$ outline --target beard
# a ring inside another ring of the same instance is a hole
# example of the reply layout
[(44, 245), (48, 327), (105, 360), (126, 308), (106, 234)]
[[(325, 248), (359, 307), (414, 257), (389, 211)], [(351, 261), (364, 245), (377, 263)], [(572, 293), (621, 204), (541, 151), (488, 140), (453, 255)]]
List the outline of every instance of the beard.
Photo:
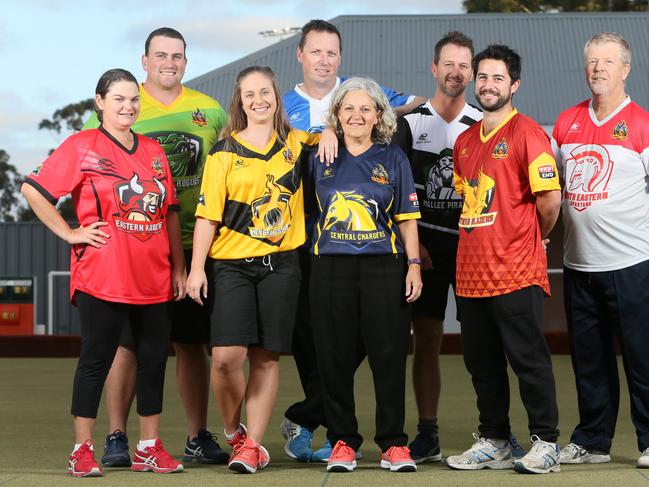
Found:
[[(487, 112), (495, 112), (499, 110), (509, 103), (511, 99), (511, 92), (505, 95), (501, 95), (494, 101), (490, 103), (483, 102), (479, 93), (476, 93), (476, 99), (483, 110)], [(496, 93), (491, 92), (492, 95)]]
[(445, 95), (452, 98), (456, 98), (462, 95), (466, 89), (467, 85), (465, 82), (464, 78), (460, 77), (456, 78), (455, 81), (458, 81), (459, 84), (455, 86), (450, 86), (445, 83), (451, 78), (447, 77), (444, 83), (440, 83), (439, 86), (440, 91)]

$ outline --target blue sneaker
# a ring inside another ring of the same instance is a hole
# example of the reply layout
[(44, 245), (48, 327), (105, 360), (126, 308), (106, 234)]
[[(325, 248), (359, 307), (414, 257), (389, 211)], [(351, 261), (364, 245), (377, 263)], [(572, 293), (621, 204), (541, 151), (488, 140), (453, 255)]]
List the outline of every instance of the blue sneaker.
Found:
[(420, 431), (415, 438), (409, 445), (411, 457), (417, 464), (428, 462), (438, 462), (442, 459), (440, 448), (438, 434), (423, 433)]
[[(321, 448), (312, 453), (310, 461), (315, 463), (316, 462), (328, 463), (328, 461), (333, 449), (329, 440), (325, 440)], [(363, 456), (361, 450), (356, 450), (356, 460), (360, 460)]]
[(517, 440), (510, 431), (509, 438), (509, 442), (511, 446), (512, 452), (512, 458), (516, 460), (517, 459), (522, 459), (526, 454), (525, 450), (518, 442)]
[(128, 439), (125, 433), (119, 430), (116, 430), (106, 437), (104, 453), (101, 459), (101, 462), (104, 467), (131, 467), (131, 459), (129, 454)]
[(312, 456), (312, 444), (313, 432), (308, 429), (297, 424), (285, 418), (280, 427), (283, 436), (287, 441), (287, 442), (284, 448), (285, 453), (291, 458), (301, 462), (309, 462)]
[(213, 464), (227, 464), (230, 456), (226, 451), (222, 450), (216, 439), (217, 436), (205, 429), (201, 429), (196, 437), (188, 439), (184, 451), (183, 462), (189, 462), (196, 461), (200, 463)]

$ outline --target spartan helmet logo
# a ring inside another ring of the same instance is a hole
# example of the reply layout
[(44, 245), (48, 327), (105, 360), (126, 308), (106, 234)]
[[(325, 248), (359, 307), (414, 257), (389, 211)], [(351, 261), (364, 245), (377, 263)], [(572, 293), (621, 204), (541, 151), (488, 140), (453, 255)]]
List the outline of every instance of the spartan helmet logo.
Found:
[(428, 172), (425, 186), (426, 192), (427, 199), (439, 199), (443, 200), (454, 199), (459, 199), (459, 195), (454, 192), (453, 183), (453, 166), (452, 149), (443, 149), (438, 160), (435, 164), (431, 166)]
[(613, 170), (614, 162), (610, 160), (608, 152), (604, 147), (596, 145), (580, 145), (573, 149), (570, 154), (572, 157), (566, 162), (574, 161), (572, 171), (568, 179), (567, 185), (568, 191), (574, 192), (589, 193), (605, 190)]
[(159, 220), (162, 215), (162, 208), (166, 195), (166, 190), (163, 184), (155, 178), (151, 181), (141, 180), (135, 172), (129, 182), (120, 182), (115, 185), (116, 197), (119, 209), (123, 217), (128, 220), (145, 221)]

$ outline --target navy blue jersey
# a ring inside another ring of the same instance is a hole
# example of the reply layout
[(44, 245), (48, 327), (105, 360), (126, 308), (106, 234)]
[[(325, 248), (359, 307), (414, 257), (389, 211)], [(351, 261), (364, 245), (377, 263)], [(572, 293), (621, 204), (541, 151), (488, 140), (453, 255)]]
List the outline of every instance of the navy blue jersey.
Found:
[(343, 145), (339, 149), (339, 155), (329, 167), (314, 156), (310, 155), (306, 185), (313, 187), (315, 199), (307, 207), (307, 211), (314, 211), (316, 216), (316, 226), (313, 232), (311, 250), (314, 255), (364, 254), (381, 255), (402, 253), (404, 250), (396, 223), (406, 220), (420, 218), (419, 205), (409, 162), (402, 150), (394, 144), (386, 145), (375, 144), (360, 156), (352, 156)]

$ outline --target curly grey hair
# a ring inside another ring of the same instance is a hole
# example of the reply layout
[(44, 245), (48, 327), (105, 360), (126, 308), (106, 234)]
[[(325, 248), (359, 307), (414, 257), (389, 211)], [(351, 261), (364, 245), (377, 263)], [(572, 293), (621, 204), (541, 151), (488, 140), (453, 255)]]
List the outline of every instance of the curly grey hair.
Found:
[(334, 129), (339, 138), (343, 138), (343, 133), (342, 128), (338, 119), (338, 115), (343, 99), (349, 92), (361, 90), (366, 92), (373, 101), (379, 117), (379, 121), (372, 131), (371, 140), (375, 143), (386, 144), (390, 143), (392, 136), (396, 130), (396, 117), (382, 88), (373, 79), (358, 77), (352, 77), (343, 82), (334, 92), (330, 104), (327, 125)]

